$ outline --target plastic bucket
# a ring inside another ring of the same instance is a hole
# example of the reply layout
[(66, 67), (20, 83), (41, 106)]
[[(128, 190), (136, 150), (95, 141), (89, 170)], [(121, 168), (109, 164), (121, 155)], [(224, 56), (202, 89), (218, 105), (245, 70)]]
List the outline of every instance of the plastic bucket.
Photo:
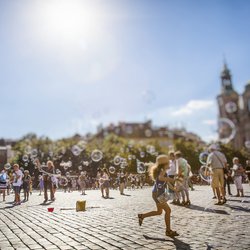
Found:
[(52, 207), (48, 208), (47, 207), (48, 212), (53, 212), (54, 210), (54, 208)]

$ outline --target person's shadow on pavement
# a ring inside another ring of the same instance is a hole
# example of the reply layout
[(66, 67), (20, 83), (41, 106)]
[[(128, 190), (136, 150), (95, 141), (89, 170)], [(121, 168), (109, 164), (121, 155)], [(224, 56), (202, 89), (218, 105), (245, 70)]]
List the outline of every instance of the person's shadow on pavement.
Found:
[(207, 208), (196, 205), (193, 205), (193, 204), (189, 207), (187, 207), (188, 209), (202, 211), (206, 212), (215, 213), (229, 215), (229, 213), (223, 210), (219, 209)]
[(176, 247), (176, 249), (180, 249), (191, 250), (190, 245), (180, 240), (175, 237), (171, 238), (173, 239), (171, 240), (164, 238), (153, 237), (145, 235), (143, 235), (145, 239), (150, 240), (162, 241), (165, 242), (163, 241), (167, 242), (165, 241), (172, 242)]

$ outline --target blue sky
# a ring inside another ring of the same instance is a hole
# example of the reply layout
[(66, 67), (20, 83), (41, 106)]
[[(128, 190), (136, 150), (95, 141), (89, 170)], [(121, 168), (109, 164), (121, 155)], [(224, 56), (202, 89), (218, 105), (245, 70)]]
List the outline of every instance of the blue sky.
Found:
[(178, 126), (185, 126), (187, 130), (198, 133), (205, 141), (215, 137), (217, 113), (216, 96), (220, 91), (220, 72), (222, 68), (224, 54), (232, 74), (234, 87), (239, 93), (243, 92), (245, 84), (250, 78), (250, 43), (250, 3), (246, 1), (191, 1), (104, 0), (100, 1), (56, 0), (31, 1), (21, 0), (0, 0), (0, 87), (1, 91), (0, 106), (0, 137), (19, 138), (30, 131), (42, 135), (47, 135), (54, 139), (70, 136), (76, 133), (84, 134), (88, 132), (95, 132), (98, 124), (116, 123), (120, 121), (141, 122), (151, 118), (155, 126), (167, 125), (171, 127)]

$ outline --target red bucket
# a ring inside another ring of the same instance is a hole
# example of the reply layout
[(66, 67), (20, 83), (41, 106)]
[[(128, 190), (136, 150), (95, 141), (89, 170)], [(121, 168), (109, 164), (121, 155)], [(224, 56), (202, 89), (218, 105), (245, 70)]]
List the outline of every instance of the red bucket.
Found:
[(55, 210), (53, 209), (55, 208), (51, 207), (46, 209), (48, 209), (48, 212), (53, 212)]

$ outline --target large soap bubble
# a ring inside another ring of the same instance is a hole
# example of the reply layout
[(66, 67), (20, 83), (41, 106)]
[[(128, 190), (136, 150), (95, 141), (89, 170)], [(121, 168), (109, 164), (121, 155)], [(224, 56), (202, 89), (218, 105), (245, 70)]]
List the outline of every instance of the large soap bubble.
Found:
[(201, 166), (201, 168), (199, 170), (199, 174), (202, 179), (210, 184), (212, 180), (212, 175), (211, 168), (207, 167), (209, 166), (203, 165), (205, 166)]
[(218, 122), (219, 142), (224, 143), (224, 144), (228, 143), (234, 138), (236, 133), (236, 129), (235, 125), (232, 121), (227, 118), (220, 118)]

